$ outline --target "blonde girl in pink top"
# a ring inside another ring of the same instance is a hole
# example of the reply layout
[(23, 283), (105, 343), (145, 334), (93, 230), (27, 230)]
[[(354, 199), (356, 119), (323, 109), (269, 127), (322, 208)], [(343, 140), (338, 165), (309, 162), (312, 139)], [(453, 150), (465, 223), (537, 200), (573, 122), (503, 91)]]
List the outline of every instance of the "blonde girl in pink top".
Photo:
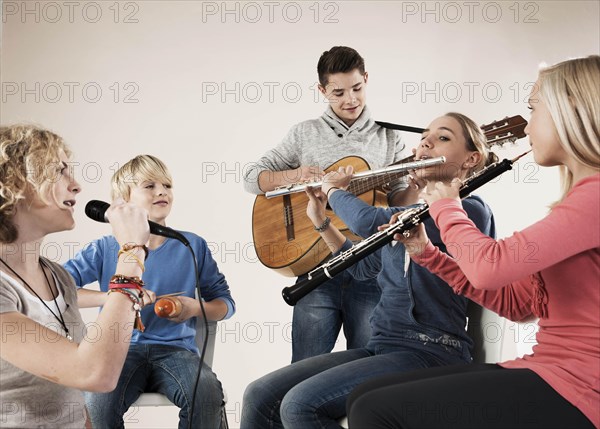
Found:
[[(563, 62), (541, 70), (529, 100), (531, 119), (526, 129), (536, 163), (560, 168), (563, 195), (544, 219), (502, 240), (495, 240), (480, 233), (466, 216), (458, 199), (460, 182), (431, 184), (420, 195), (430, 206), (430, 213), (441, 231), (443, 242), (450, 243), (465, 256), (472, 252), (473, 257), (451, 257), (439, 251), (428, 239), (422, 226), (413, 230), (409, 238), (394, 237), (404, 242), (414, 261), (424, 266), (447, 282), (454, 290), (512, 320), (539, 317), (539, 331), (532, 355), (496, 364), (467, 365), (429, 369), (365, 383), (354, 390), (347, 404), (351, 428), (565, 428), (600, 428), (600, 59), (598, 55)], [(515, 259), (514, 248), (527, 249), (534, 245), (537, 252), (530, 258)], [(413, 186), (423, 185), (419, 178), (414, 178)]]

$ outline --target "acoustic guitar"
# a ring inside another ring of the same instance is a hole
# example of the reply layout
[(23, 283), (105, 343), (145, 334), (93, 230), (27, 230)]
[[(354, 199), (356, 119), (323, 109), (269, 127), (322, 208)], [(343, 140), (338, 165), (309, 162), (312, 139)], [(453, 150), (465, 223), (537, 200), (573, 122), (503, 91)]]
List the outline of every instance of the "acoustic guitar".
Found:
[[(331, 254), (328, 247), (319, 234), (306, 214), (308, 198), (304, 192), (297, 192), (268, 199), (263, 195), (257, 196), (254, 203), (252, 217), (252, 227), (254, 247), (261, 263), (283, 275), (293, 277), (302, 275), (323, 263)], [(371, 206), (387, 206), (387, 196), (383, 190), (388, 183), (408, 173), (405, 171), (394, 173), (384, 173), (364, 176), (351, 182), (348, 191), (353, 193), (360, 199)], [(527, 122), (520, 116), (513, 116), (481, 127), (490, 147), (516, 141), (525, 136), (524, 131)], [(336, 170), (340, 167), (353, 166), (355, 172), (362, 172), (370, 170), (368, 163), (360, 157), (350, 156), (339, 160), (324, 171), (327, 172)], [(331, 219), (331, 223), (339, 229), (343, 235), (354, 242), (363, 239), (352, 233), (339, 217), (328, 207), (327, 214)], [(409, 162), (415, 159), (411, 156), (397, 163)]]

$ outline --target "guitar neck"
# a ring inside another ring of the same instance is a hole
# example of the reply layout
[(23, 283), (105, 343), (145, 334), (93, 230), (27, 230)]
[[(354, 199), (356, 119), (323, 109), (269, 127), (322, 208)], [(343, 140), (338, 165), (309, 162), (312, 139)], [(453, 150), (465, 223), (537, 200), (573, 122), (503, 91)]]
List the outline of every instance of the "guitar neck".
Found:
[[(407, 174), (410, 169), (418, 169), (437, 165), (445, 162), (444, 156), (422, 160), (406, 162), (403, 160), (390, 166), (375, 170), (368, 170), (359, 172), (354, 174), (349, 186), (348, 191), (356, 195), (373, 190), (389, 182)], [(307, 187), (321, 187), (323, 183), (321, 180), (317, 182), (294, 184), (264, 193), (266, 198), (271, 198), (305, 191)]]
[(445, 158), (441, 157), (433, 158), (425, 160), (415, 161), (413, 155), (384, 168), (355, 173), (348, 187), (347, 191), (353, 194), (358, 195), (368, 192), (386, 185), (390, 182), (407, 175), (409, 170), (418, 169), (440, 164), (445, 162)]

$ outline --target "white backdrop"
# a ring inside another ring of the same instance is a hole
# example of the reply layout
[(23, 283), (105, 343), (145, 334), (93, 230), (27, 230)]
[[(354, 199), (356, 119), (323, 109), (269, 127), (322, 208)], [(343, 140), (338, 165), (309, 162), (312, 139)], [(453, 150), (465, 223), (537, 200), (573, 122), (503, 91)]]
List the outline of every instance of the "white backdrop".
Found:
[[(243, 389), (250, 381), (289, 362), (291, 310), (280, 297), (281, 288), (294, 282), (260, 265), (252, 248), (251, 211), (254, 197), (243, 191), (241, 179), (245, 166), (276, 145), (294, 123), (319, 116), (326, 106), (316, 90), (316, 63), (321, 53), (335, 45), (351, 45), (363, 55), (369, 72), (368, 103), (376, 119), (424, 127), (433, 118), (451, 110), (463, 112), (482, 124), (511, 115), (528, 115), (525, 102), (539, 65), (600, 52), (599, 1), (349, 2), (328, 2), (72, 1), (2, 1), (1, 79), (2, 93), (0, 120), (3, 124), (33, 121), (64, 136), (75, 152), (77, 178), (84, 186), (77, 205), (77, 230), (51, 236), (42, 249), (46, 256), (62, 262), (94, 238), (110, 232), (108, 225), (94, 223), (84, 216), (83, 208), (88, 199), (108, 199), (110, 176), (117, 166), (139, 153), (151, 153), (163, 159), (174, 173), (176, 202), (168, 225), (198, 233), (210, 242), (216, 259), (229, 282), (238, 310), (234, 318), (220, 324), (214, 368), (229, 394), (228, 412), (231, 428), (239, 427)], [(554, 169), (540, 170), (529, 156), (504, 176), (479, 192), (494, 209), (500, 237), (543, 217), (548, 204), (558, 196), (558, 175)], [(128, 427), (176, 427), (176, 409), (164, 411), (133, 410), (126, 418)], [(532, 344), (518, 329), (509, 333), (524, 353)], [(529, 147), (525, 139), (516, 146), (499, 151), (499, 156), (513, 156)], [(531, 249), (519, 249), (514, 258), (527, 258)], [(408, 146), (417, 145), (417, 135), (406, 135)], [(94, 313), (85, 312), (86, 319), (93, 320)], [(343, 337), (336, 348), (344, 349)]]

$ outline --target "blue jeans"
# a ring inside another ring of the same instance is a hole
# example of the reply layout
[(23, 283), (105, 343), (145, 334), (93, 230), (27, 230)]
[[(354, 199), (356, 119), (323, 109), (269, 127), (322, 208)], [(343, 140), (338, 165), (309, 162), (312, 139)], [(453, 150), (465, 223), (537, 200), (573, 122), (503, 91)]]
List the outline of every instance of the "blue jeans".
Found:
[(342, 325), (347, 342), (347, 349), (361, 348), (366, 345), (371, 335), (370, 317), (381, 296), (381, 290), (375, 278), (363, 282), (355, 279), (348, 272), (344, 271), (332, 279), (322, 284), (299, 301), (295, 306), (293, 311), (292, 332), (292, 362), (296, 362), (306, 358), (328, 353), (333, 349)]
[[(143, 392), (157, 392), (163, 394), (180, 409), (179, 418), (179, 429), (187, 428), (190, 410), (199, 363), (199, 355), (183, 348), (161, 345), (131, 344), (116, 389), (109, 393), (85, 393), (86, 403), (94, 429), (113, 428), (124, 428), (123, 416), (129, 408)], [(196, 395), (192, 428), (219, 429), (223, 395), (221, 384), (210, 368), (204, 363), (201, 373), (201, 377)]]
[(300, 361), (273, 372), (251, 383), (246, 389), (244, 395), (241, 429), (261, 429), (284, 428), (288, 429), (341, 428), (335, 421), (346, 415), (345, 405), (347, 397), (354, 388), (363, 382), (383, 375), (449, 364), (465, 363), (460, 353), (440, 352), (438, 346), (408, 341), (403, 345), (391, 347), (377, 347), (373, 350), (362, 348), (322, 355)]

